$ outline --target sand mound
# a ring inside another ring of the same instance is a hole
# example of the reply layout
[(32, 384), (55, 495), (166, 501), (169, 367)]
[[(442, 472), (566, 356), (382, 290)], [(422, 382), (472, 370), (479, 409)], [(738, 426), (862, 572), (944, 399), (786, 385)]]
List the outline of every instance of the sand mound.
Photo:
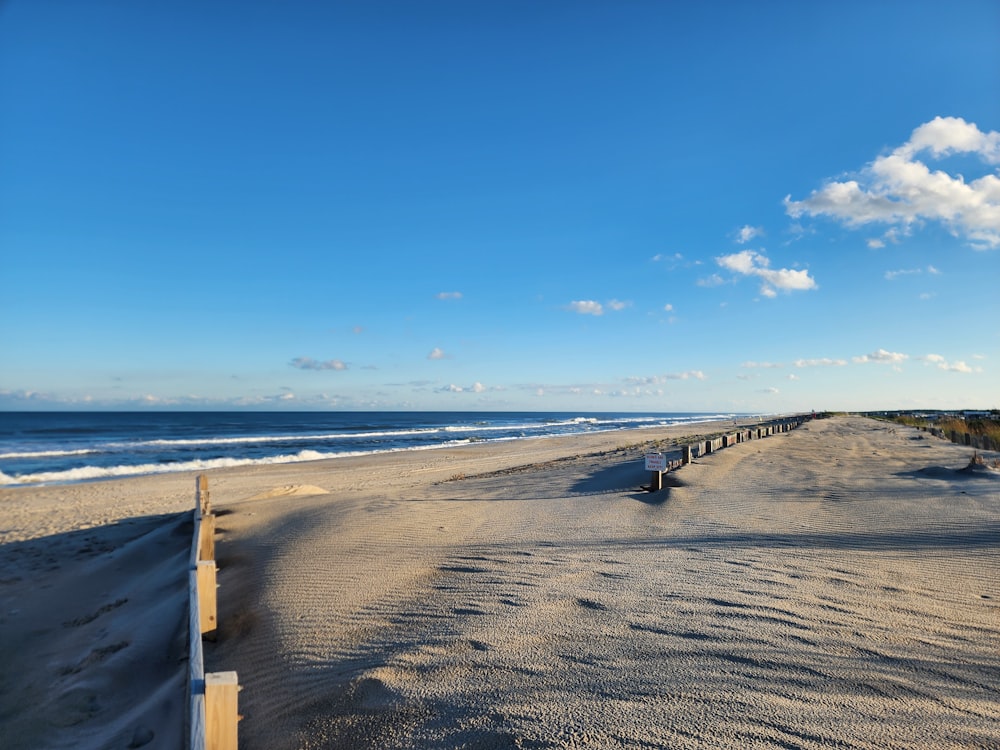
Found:
[(326, 489), (312, 485), (285, 485), (254, 495), (250, 500), (259, 500), (286, 497), (300, 497), (326, 494), (330, 494)]

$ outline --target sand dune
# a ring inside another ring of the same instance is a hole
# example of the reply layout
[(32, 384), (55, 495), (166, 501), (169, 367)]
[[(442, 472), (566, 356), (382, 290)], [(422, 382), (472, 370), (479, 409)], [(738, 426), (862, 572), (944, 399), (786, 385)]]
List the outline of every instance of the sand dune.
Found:
[[(963, 472), (972, 452), (918, 432), (851, 416), (812, 422), (795, 431), (716, 452), (675, 473), (660, 493), (643, 492), (642, 443), (683, 431), (646, 431), (488, 445), (212, 474), (211, 483), (219, 530), (220, 631), (218, 643), (206, 645), (208, 670), (238, 670), (241, 683), (241, 748), (821, 748), (1000, 748), (1000, 480), (996, 474)], [(6, 679), (0, 698), (0, 746), (59, 746), (122, 747), (169, 742), (176, 669), (147, 661), (152, 654), (175, 656), (171, 613), (183, 613), (168, 574), (185, 519), (171, 514), (190, 506), (194, 482), (187, 476), (0, 492), (6, 517), (0, 587), (0, 635), (9, 663), (78, 724), (53, 728)], [(42, 512), (60, 503), (75, 509), (71, 519), (55, 520)], [(138, 637), (157, 611), (156, 647)], [(82, 544), (93, 554), (78, 571), (72, 565)], [(109, 684), (117, 663), (123, 670), (124, 687)], [(51, 589), (33, 587), (31, 575), (41, 575)], [(137, 576), (152, 583), (141, 595)]]

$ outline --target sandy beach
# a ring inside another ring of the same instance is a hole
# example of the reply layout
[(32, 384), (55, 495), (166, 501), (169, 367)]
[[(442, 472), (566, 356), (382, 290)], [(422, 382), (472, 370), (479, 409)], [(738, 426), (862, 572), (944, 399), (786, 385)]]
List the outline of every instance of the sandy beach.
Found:
[[(835, 417), (708, 455), (665, 477), (665, 490), (648, 494), (642, 460), (646, 444), (694, 434), (688, 427), (538, 439), (210, 473), (212, 504), (218, 514), (219, 639), (206, 645), (206, 668), (240, 673), (240, 748), (1000, 748), (1000, 474), (965, 470), (973, 451), (913, 430), (858, 417)], [(181, 747), (185, 689), (186, 580), (195, 476), (176, 474), (73, 485), (0, 489), (0, 747)]]

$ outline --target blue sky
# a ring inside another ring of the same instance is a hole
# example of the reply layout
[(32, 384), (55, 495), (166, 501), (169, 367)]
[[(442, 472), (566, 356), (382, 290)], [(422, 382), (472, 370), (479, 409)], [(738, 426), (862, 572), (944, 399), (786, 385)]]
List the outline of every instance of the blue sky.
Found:
[(812, 409), (1000, 407), (1000, 8), (994, 0), (846, 2), (183, 2), (7, 0), (0, 16), (0, 409), (138, 408), (413, 409), (773, 412)]

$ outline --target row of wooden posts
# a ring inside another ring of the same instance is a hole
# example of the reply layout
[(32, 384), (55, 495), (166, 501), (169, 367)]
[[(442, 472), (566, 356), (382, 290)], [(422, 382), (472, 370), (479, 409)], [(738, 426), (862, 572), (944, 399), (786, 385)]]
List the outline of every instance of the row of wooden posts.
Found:
[(988, 435), (981, 435), (965, 432), (960, 432), (956, 430), (944, 430), (939, 428), (922, 426), (920, 429), (933, 435), (950, 441), (957, 444), (971, 447), (979, 450), (990, 451), (995, 451), (1000, 450), (1000, 443), (992, 438)]
[(199, 474), (196, 484), (193, 539), (190, 560), (189, 583), (189, 678), (188, 682), (189, 702), (189, 750), (237, 750), (238, 694), (240, 689), (236, 671), (205, 673), (202, 643), (203, 639), (214, 640), (217, 629), (217, 570), (215, 558), (215, 541), (216, 517), (211, 511), (207, 477)]
[(785, 418), (748, 428), (742, 428), (729, 433), (692, 444), (681, 445), (681, 459), (669, 460), (662, 454), (646, 454), (646, 468), (651, 471), (650, 491), (659, 491), (662, 487), (662, 474), (677, 469), (690, 463), (694, 457), (703, 456), (733, 445), (789, 431), (802, 424), (803, 418)]

